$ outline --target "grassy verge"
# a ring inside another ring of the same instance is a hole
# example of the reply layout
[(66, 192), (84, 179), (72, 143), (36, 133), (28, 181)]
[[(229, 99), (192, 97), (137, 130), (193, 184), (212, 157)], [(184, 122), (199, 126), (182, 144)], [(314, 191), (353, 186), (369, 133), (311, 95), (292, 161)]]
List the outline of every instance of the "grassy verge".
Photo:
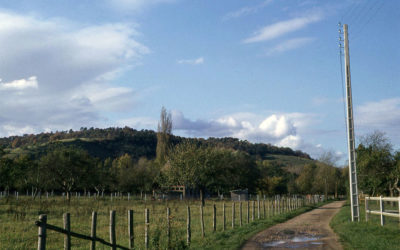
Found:
[(268, 228), (276, 224), (284, 222), (290, 219), (303, 213), (311, 210), (326, 203), (320, 203), (315, 206), (311, 206), (303, 207), (294, 211), (278, 215), (264, 219), (252, 222), (249, 224), (245, 224), (241, 227), (238, 227), (234, 229), (228, 230), (224, 232), (217, 232), (201, 241), (196, 241), (191, 245), (190, 249), (239, 249), (246, 241), (259, 232)]
[[(351, 223), (351, 214), (350, 205), (346, 204), (336, 216), (332, 220), (330, 224), (333, 229), (338, 235), (345, 249), (400, 249), (400, 230), (399, 219), (387, 217), (385, 227), (380, 226), (380, 216), (376, 215), (370, 215), (369, 221), (365, 223), (365, 210), (364, 206), (360, 206), (360, 215), (361, 221), (357, 223)], [(377, 208), (373, 208), (371, 209), (377, 210)]]

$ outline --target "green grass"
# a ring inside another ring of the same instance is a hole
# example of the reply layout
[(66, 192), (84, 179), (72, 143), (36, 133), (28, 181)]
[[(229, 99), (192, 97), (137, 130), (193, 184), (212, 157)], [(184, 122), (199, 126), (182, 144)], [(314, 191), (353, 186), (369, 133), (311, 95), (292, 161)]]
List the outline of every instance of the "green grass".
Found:
[[(105, 199), (82, 198), (73, 198), (70, 204), (64, 201), (61, 197), (38, 200), (34, 201), (30, 198), (21, 196), (19, 200), (11, 199), (7, 201), (5, 198), (0, 199), (0, 249), (35, 249), (37, 245), (37, 228), (34, 224), (40, 214), (46, 213), (48, 217), (48, 223), (59, 227), (63, 225), (62, 215), (66, 212), (71, 213), (71, 230), (86, 235), (90, 235), (91, 211), (98, 211), (97, 236), (108, 241), (109, 237), (109, 210), (116, 210), (116, 216), (117, 224), (116, 229), (117, 243), (124, 246), (128, 246), (128, 240), (127, 209), (134, 209), (135, 249), (144, 249), (144, 208), (150, 208), (150, 249), (166, 248), (167, 244), (166, 229), (166, 206), (171, 208), (171, 228), (170, 249), (186, 249), (186, 206), (191, 206), (192, 230), (192, 240), (190, 248), (195, 249), (237, 249), (249, 238), (256, 233), (272, 225), (286, 220), (311, 208), (309, 207), (301, 208), (295, 211), (269, 217), (268, 207), (266, 202), (266, 218), (263, 218), (263, 211), (261, 207), (261, 219), (247, 224), (245, 219), (247, 214), (247, 203), (243, 203), (243, 226), (239, 228), (239, 205), (236, 203), (236, 210), (235, 229), (231, 229), (232, 221), (232, 205), (231, 201), (226, 201), (226, 231), (222, 232), (222, 201), (215, 201), (207, 200), (204, 208), (205, 238), (201, 238), (200, 209), (200, 203), (196, 201), (144, 201), (137, 198), (133, 200), (122, 199), (110, 201), (109, 197)], [(63, 235), (48, 230), (47, 249), (63, 249)], [(89, 245), (88, 241), (72, 238), (72, 249), (88, 249)], [(213, 204), (217, 205), (217, 230), (213, 233), (212, 224), (212, 218)], [(108, 249), (110, 248), (98, 244), (98, 249)], [(257, 208), (254, 215), (257, 219)], [(250, 221), (252, 209), (250, 205)]]
[[(380, 226), (380, 216), (376, 215), (369, 215), (369, 221), (365, 222), (365, 206), (360, 206), (360, 222), (351, 222), (350, 205), (346, 204), (332, 220), (330, 224), (333, 229), (338, 235), (345, 249), (387, 249), (400, 249), (400, 226), (398, 218), (385, 217), (386, 219), (386, 223), (384, 227)], [(370, 208), (374, 210), (379, 210), (377, 204), (371, 201)], [(391, 209), (388, 205), (386, 209)]]

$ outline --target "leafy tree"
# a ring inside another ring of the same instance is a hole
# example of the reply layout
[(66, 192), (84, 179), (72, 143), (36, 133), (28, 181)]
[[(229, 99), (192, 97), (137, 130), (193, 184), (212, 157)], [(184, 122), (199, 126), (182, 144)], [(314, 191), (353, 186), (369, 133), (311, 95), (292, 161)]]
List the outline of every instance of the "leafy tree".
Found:
[(399, 151), (395, 153), (394, 158), (394, 168), (392, 172), (391, 171), (390, 179), (393, 184), (392, 183), (391, 187), (397, 190), (399, 197), (400, 195), (399, 179), (400, 177), (400, 151)]
[(299, 191), (304, 194), (310, 193), (314, 193), (315, 192), (314, 179), (317, 166), (314, 164), (307, 164), (302, 171), (299, 176), (296, 180), (296, 183), (299, 188)]
[(68, 201), (70, 199), (70, 192), (79, 187), (87, 187), (89, 184), (94, 173), (94, 160), (89, 156), (87, 152), (79, 149), (69, 148), (61, 148), (50, 152), (40, 159), (39, 166), (41, 171), (43, 171), (46, 175), (45, 179), (48, 184), (60, 189), (66, 193)]
[(11, 159), (7, 158), (1, 158), (0, 161), (0, 187), (7, 192), (8, 191), (12, 188), (15, 180), (15, 178), (13, 162)]
[(193, 143), (187, 141), (177, 145), (168, 158), (168, 162), (162, 170), (166, 179), (167, 184), (172, 185), (182, 185), (192, 189), (199, 189), (201, 194), (206, 190), (218, 191), (222, 189), (226, 191), (230, 189), (243, 188), (247, 188), (252, 189), (257, 178), (255, 161), (245, 153), (228, 149), (199, 146)]
[(156, 155), (157, 162), (162, 166), (165, 162), (171, 145), (172, 121), (171, 113), (166, 111), (165, 107), (162, 107), (160, 116), (160, 120), (158, 124), (157, 142)]
[(96, 173), (92, 178), (92, 184), (98, 195), (100, 195), (100, 193), (103, 193), (106, 189), (110, 189), (116, 183), (115, 176), (111, 174), (111, 172), (112, 162), (110, 158), (108, 158), (103, 162), (99, 161), (96, 165), (96, 167), (94, 172)]
[(279, 194), (287, 193), (288, 175), (290, 174), (283, 170), (283, 166), (274, 161), (269, 161), (263, 160), (265, 161), (258, 161), (258, 165), (260, 176), (258, 186), (258, 190), (263, 193), (270, 195)]
[(395, 167), (394, 160), (392, 153), (392, 146), (384, 133), (377, 131), (373, 133), (365, 136), (361, 138), (361, 142), (357, 148), (357, 164), (359, 188), (365, 193), (367, 193), (373, 196), (377, 194), (384, 194), (386, 190), (388, 190), (390, 183), (389, 178)]

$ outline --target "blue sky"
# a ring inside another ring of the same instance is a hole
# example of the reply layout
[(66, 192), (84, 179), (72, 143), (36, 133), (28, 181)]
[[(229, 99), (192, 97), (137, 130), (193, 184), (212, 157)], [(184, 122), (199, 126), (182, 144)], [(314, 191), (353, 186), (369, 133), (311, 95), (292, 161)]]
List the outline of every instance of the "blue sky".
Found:
[(17, 0), (0, 2), (0, 136), (91, 127), (128, 126), (138, 129), (156, 129), (161, 106), (165, 106), (173, 115), (174, 134), (195, 137), (219, 137), (230, 136), (254, 142), (261, 142), (303, 150), (316, 158), (323, 152), (332, 151), (343, 157), (347, 152), (338, 42), (338, 21), (349, 24), (351, 66), (356, 132), (357, 137), (376, 130), (384, 131), (398, 150), (400, 143), (400, 86), (399, 21), (400, 2), (393, 0), (292, 1), (274, 0), (229, 0), (224, 1), (158, 0), (110, 0), (88, 1)]

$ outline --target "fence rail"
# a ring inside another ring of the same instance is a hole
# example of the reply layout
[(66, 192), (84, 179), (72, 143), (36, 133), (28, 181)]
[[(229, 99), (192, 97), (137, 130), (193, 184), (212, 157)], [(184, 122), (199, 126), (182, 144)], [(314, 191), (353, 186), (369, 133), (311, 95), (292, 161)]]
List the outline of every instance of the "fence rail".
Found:
[[(385, 222), (385, 216), (399, 218), (399, 223), (400, 221), (400, 197), (385, 197), (379, 196), (381, 197), (365, 197), (365, 217), (367, 222), (369, 219), (369, 214), (374, 215), (380, 215), (381, 225), (382, 226), (384, 226)], [(394, 210), (386, 210), (385, 212), (385, 206), (384, 202), (397, 202), (398, 204), (398, 211)], [(373, 210), (369, 209), (369, 201), (379, 201), (379, 206), (380, 210)]]
[[(113, 243), (108, 242), (104, 239), (98, 238), (95, 236), (89, 236), (71, 231), (70, 230), (70, 226), (66, 229), (61, 228), (47, 223), (47, 215), (43, 214), (39, 216), (39, 220), (34, 223), (39, 228), (38, 237), (38, 250), (45, 250), (46, 246), (47, 230), (51, 230), (59, 233), (64, 234), (67, 240), (64, 241), (64, 249), (71, 249), (71, 237), (75, 237), (81, 239), (91, 241), (91, 249), (95, 249), (95, 243), (92, 242), (98, 242), (104, 245), (112, 247), (113, 249), (117, 248), (127, 250), (131, 249), (117, 244), (113, 240)], [(110, 227), (110, 231), (113, 227), (115, 230), (115, 220), (111, 220)], [(97, 224), (93, 221), (95, 221), (97, 216), (92, 216), (92, 226)], [(69, 218), (67, 219), (69, 222), (70, 213), (64, 214), (64, 218)], [(112, 213), (115, 217), (115, 211), (111, 211), (111, 215)], [(92, 232), (96, 230), (92, 227)], [(110, 233), (111, 236), (111, 230)]]

